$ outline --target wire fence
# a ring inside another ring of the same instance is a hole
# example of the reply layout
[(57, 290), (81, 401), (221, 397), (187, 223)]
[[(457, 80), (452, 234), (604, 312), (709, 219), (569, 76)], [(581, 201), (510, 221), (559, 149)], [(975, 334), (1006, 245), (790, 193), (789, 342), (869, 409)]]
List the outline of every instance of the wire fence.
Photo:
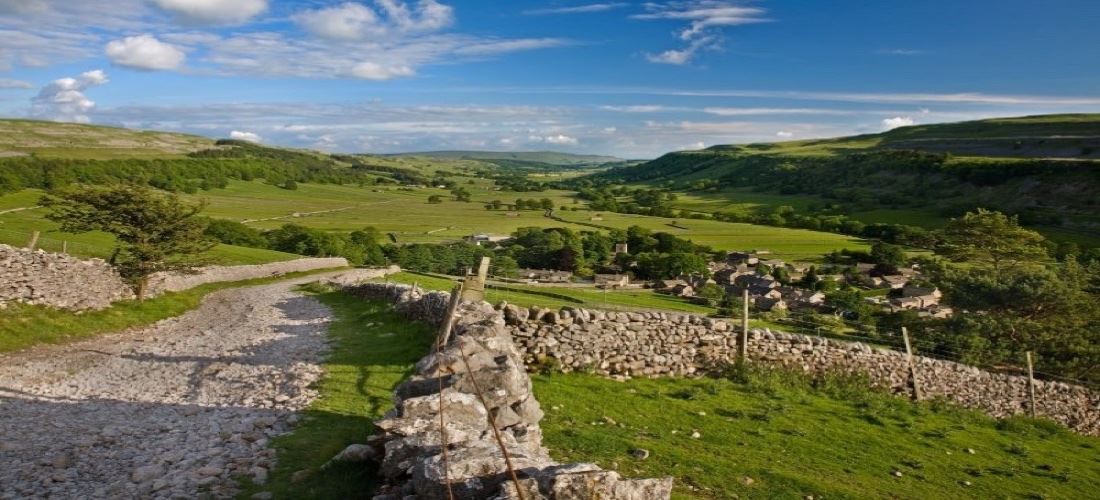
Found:
[[(875, 325), (854, 322), (840, 318), (829, 318), (830, 324), (823, 324), (796, 317), (788, 317), (774, 320), (776, 324), (793, 326), (797, 333), (819, 336), (823, 338), (861, 342), (878, 347), (905, 352), (901, 331), (882, 330)], [(1025, 355), (1021, 353), (1018, 361), (1000, 360), (994, 363), (983, 362), (975, 353), (963, 351), (910, 333), (910, 342), (914, 355), (978, 367), (991, 372), (1019, 375), (1026, 375), (1028, 371)], [(1099, 382), (1060, 375), (1033, 369), (1035, 378), (1089, 387), (1100, 387)], [(833, 329), (840, 326), (847, 329), (839, 332)]]

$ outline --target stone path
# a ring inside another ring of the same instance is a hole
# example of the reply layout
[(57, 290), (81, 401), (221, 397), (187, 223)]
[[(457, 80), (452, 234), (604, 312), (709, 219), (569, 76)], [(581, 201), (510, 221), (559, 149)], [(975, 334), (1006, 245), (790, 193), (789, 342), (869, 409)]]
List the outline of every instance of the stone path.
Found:
[(274, 451), (267, 448), (271, 437), (287, 432), (299, 417), (295, 413), (308, 405), (317, 395), (309, 386), (320, 377), (330, 311), (317, 300), (293, 292), (293, 285), (319, 279), (315, 276), (254, 287), (212, 293), (197, 310), (146, 328), (62, 346), (47, 346), (0, 357), (0, 498), (193, 498), (204, 495), (227, 498), (236, 492), (234, 476), (250, 476), (264, 482), (274, 461)]

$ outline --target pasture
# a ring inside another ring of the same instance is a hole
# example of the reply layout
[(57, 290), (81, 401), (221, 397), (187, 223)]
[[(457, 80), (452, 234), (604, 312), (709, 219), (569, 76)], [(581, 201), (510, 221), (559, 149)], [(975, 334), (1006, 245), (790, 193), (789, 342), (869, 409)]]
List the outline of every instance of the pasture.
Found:
[[(52, 252), (60, 252), (65, 246), (70, 254), (85, 257), (109, 258), (114, 249), (113, 236), (97, 232), (78, 234), (63, 233), (57, 230), (58, 225), (45, 219), (43, 210), (31, 208), (37, 204), (42, 191), (34, 190), (24, 190), (19, 192), (0, 196), (0, 243), (20, 247), (25, 245), (34, 230), (42, 232), (36, 247)], [(300, 257), (297, 255), (269, 250), (219, 244), (209, 252), (206, 258), (215, 264), (259, 264), (289, 260)], [(14, 211), (23, 208), (31, 209)]]

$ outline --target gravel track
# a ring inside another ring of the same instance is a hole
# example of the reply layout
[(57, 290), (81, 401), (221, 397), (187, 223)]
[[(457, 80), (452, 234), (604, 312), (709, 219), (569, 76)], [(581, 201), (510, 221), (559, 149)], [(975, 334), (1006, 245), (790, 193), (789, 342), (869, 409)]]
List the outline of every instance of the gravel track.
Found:
[(321, 377), (331, 311), (315, 299), (293, 292), (294, 285), (344, 273), (334, 273), (212, 293), (196, 310), (145, 328), (60, 346), (44, 346), (0, 357), (0, 498), (194, 498), (198, 496), (229, 497), (237, 492), (234, 476), (250, 476), (264, 482), (274, 462), (274, 450), (268, 449), (269, 438), (287, 432), (299, 418), (297, 414), (318, 395), (309, 387)]

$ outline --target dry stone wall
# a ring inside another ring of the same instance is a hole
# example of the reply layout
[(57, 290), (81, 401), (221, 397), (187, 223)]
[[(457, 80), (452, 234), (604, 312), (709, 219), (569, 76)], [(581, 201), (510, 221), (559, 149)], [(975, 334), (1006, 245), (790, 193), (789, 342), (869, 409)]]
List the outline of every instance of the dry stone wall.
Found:
[(106, 308), (114, 301), (133, 298), (132, 291), (113, 268), (101, 259), (82, 260), (63, 254), (50, 253), (39, 250), (32, 251), (0, 244), (0, 308), (9, 303), (24, 303), (73, 310), (93, 310)]
[[(382, 431), (369, 442), (378, 449), (386, 485), (376, 499), (449, 499), (448, 482), (455, 498), (472, 499), (668, 499), (671, 493), (672, 478), (623, 480), (616, 472), (603, 470), (592, 464), (560, 464), (552, 460), (543, 446), (540, 420), (544, 416), (534, 395), (521, 352), (514, 346), (502, 313), (485, 302), (461, 304), (452, 339), (441, 351), (429, 354), (417, 363), (415, 373), (395, 390), (395, 408), (376, 424)], [(449, 293), (422, 293), (404, 285), (366, 284), (347, 289), (358, 296), (389, 301), (405, 316), (438, 324), (446, 314)], [(519, 480), (514, 482), (504, 460), (507, 455)], [(445, 427), (440, 429), (440, 409)], [(499, 431), (499, 444), (493, 426)]]
[(150, 280), (148, 296), (155, 296), (167, 292), (185, 290), (208, 283), (236, 281), (277, 276), (290, 273), (332, 268), (345, 267), (349, 265), (348, 261), (343, 258), (303, 258), (294, 260), (255, 265), (225, 266), (210, 266), (199, 269), (195, 274), (156, 274)]
[[(607, 376), (692, 376), (727, 364), (735, 360), (739, 335), (732, 326), (723, 321), (696, 316), (655, 312), (609, 312), (566, 307), (558, 310), (503, 305), (503, 312), (510, 331), (527, 364), (554, 360), (566, 371), (585, 369)], [(813, 374), (846, 373), (866, 375), (872, 384), (901, 393), (909, 391), (908, 367), (903, 353), (857, 343), (753, 329), (748, 344), (748, 355), (751, 360), (789, 367)], [(1029, 407), (1028, 380), (1024, 377), (990, 372), (958, 363), (918, 356), (914, 358), (918, 379), (924, 398), (944, 398), (969, 408), (981, 410), (997, 418), (1026, 413)], [(1100, 435), (1100, 392), (1064, 383), (1038, 380), (1036, 384), (1037, 414), (1059, 422), (1083, 434)]]
[[(101, 259), (82, 259), (60, 253), (51, 253), (40, 250), (33, 251), (0, 244), (0, 308), (9, 303), (18, 302), (78, 311), (102, 309), (117, 301), (135, 298), (132, 289), (111, 266)], [(297, 272), (343, 267), (350, 265), (345, 258), (303, 258), (294, 260), (257, 265), (229, 266), (213, 266), (202, 268), (193, 274), (160, 274), (152, 276), (147, 296), (151, 297), (172, 291), (181, 291), (207, 283), (235, 281), (276, 276)], [(395, 267), (386, 270), (386, 275), (400, 270)]]

